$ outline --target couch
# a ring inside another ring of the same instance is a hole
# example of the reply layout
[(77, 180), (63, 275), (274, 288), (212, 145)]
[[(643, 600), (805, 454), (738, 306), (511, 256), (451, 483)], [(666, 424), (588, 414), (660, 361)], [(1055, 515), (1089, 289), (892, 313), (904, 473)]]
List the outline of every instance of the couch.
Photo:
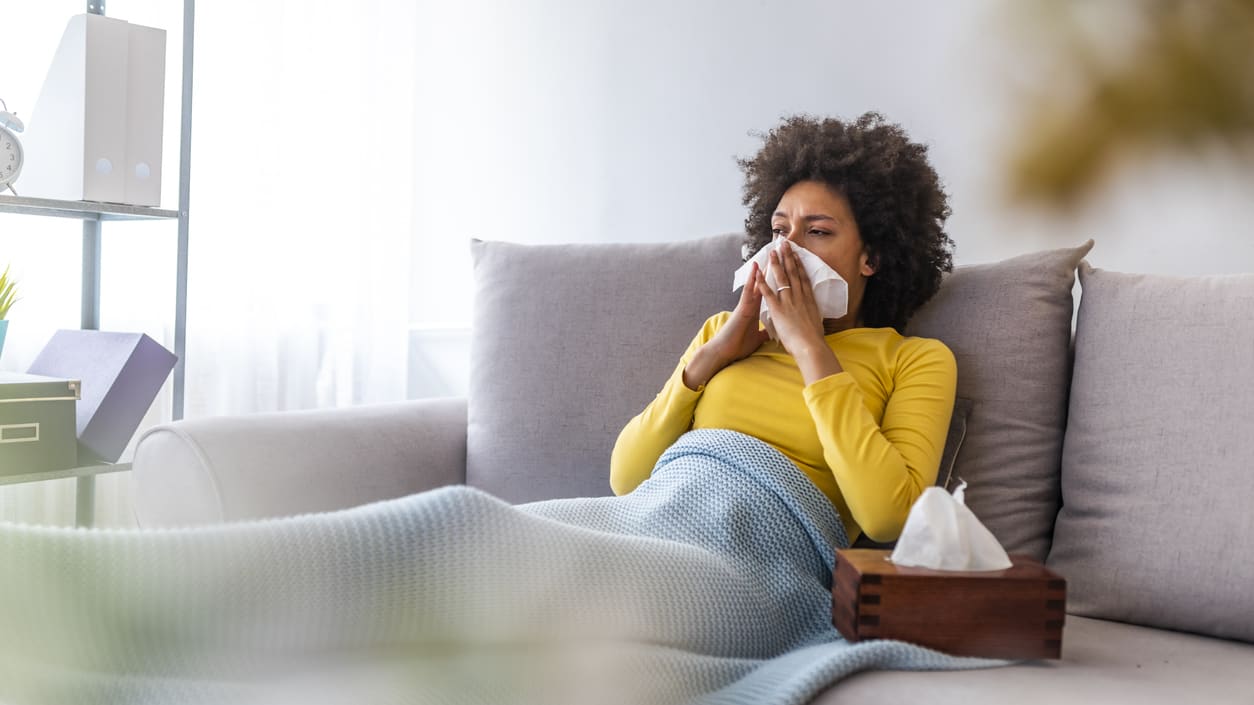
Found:
[[(868, 672), (851, 677), (820, 695), (813, 703), (1000, 703), (1005, 702), (1254, 703), (1254, 512), (1254, 423), (1251, 419), (1254, 276), (1176, 277), (1114, 273), (1087, 264), (1092, 243), (1034, 253), (995, 263), (959, 266), (946, 278), (938, 295), (913, 317), (906, 333), (941, 338), (959, 361), (958, 397), (940, 478), (967, 481), (967, 503), (1010, 552), (1035, 556), (1068, 579), (1068, 612), (1061, 659), (966, 672)], [(155, 427), (141, 436), (134, 460), (135, 511), (142, 526), (192, 525), (338, 509), (464, 482), (512, 502), (609, 494), (608, 455), (618, 432), (656, 393), (705, 317), (734, 306), (730, 274), (742, 261), (740, 236), (729, 235), (668, 244), (535, 246), (473, 241), (475, 292), (470, 388), (467, 397), (326, 410), (187, 420)], [(1078, 271), (1082, 291), (1077, 312), (1072, 294)]]

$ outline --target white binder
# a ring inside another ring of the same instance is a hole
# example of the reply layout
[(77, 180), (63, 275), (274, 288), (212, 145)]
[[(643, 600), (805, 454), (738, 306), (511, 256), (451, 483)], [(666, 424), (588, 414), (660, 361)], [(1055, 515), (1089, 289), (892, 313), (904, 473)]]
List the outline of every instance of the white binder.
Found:
[(15, 185), (22, 196), (156, 206), (160, 205), (160, 182), (164, 96), (165, 30), (134, 25), (119, 19), (87, 13), (70, 18), (22, 138), (26, 154), (22, 176)]
[(160, 206), (162, 161), (166, 42), (166, 34), (164, 30), (133, 24), (129, 24), (127, 103), (127, 123), (124, 202), (132, 205)]

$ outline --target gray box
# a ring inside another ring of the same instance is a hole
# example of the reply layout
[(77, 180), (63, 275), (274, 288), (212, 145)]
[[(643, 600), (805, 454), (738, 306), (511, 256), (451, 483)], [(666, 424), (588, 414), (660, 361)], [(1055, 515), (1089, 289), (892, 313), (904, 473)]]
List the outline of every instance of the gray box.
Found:
[(77, 465), (76, 421), (75, 412), (80, 389), (78, 381), (40, 376), (0, 372), (0, 477), (72, 468)]
[(148, 336), (140, 333), (123, 333), (88, 330), (58, 330), (28, 369), (30, 373), (81, 380), (81, 400), (77, 408), (77, 431), (80, 458), (84, 461), (117, 462), (177, 361), (177, 357)]

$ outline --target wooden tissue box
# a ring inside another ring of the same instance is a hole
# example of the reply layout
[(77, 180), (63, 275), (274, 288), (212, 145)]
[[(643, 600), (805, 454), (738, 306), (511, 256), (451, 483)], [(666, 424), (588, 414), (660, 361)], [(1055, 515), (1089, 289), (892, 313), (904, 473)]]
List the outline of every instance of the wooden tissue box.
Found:
[(1029, 557), (1011, 554), (1012, 567), (1001, 571), (964, 572), (895, 566), (887, 560), (890, 550), (847, 549), (838, 551), (833, 583), (833, 624), (851, 643), (871, 639), (893, 639), (905, 641), (955, 655), (1013, 659), (1060, 659), (1065, 612), (1066, 580)]

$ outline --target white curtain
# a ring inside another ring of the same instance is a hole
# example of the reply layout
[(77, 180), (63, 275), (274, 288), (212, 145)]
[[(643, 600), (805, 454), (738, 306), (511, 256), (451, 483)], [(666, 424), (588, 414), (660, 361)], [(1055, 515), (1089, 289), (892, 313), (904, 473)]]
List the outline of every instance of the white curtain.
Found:
[[(214, 1), (197, 4), (196, 23), (185, 416), (189, 417), (337, 406), (405, 399), (414, 212), (415, 6), (381, 0), (342, 3)], [(23, 371), (55, 328), (78, 327), (80, 224), (0, 214), (0, 267), (12, 260), (26, 297), (11, 313), (11, 327), (0, 369)], [(104, 224), (101, 328), (145, 332), (172, 349), (176, 229), (173, 222)], [(177, 208), (182, 7), (181, 1), (109, 0), (108, 15), (167, 29), (169, 43), (162, 207)], [(0, 96), (28, 116), (67, 17), (83, 12), (83, 2), (16, 3), (30, 59), (0, 72)], [(0, 488), (0, 519), (62, 524), (73, 522), (73, 481)], [(98, 480), (97, 523), (107, 526), (131, 525), (128, 473)], [(170, 419), (170, 384), (140, 428)]]
[(252, 2), (230, 0), (199, 4), (197, 20), (188, 368), (188, 416), (332, 406), (401, 399), (405, 397), (410, 253), (413, 230), (414, 11), (405, 4), (378, 0), (352, 3)]

